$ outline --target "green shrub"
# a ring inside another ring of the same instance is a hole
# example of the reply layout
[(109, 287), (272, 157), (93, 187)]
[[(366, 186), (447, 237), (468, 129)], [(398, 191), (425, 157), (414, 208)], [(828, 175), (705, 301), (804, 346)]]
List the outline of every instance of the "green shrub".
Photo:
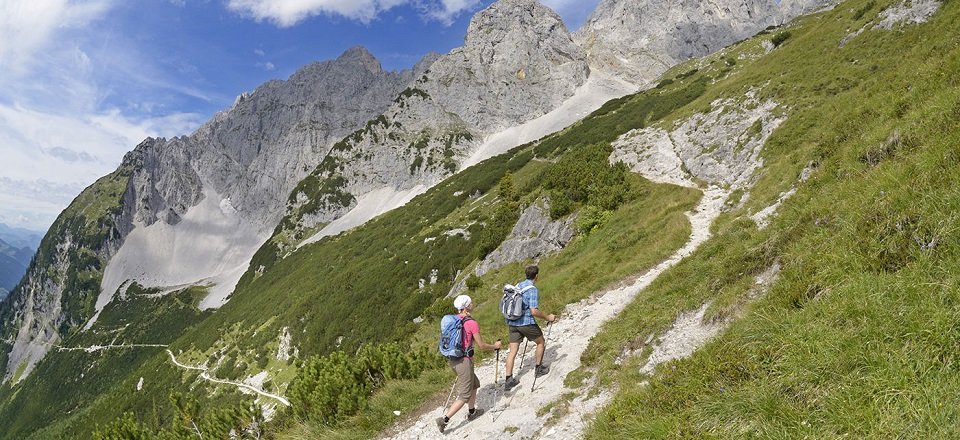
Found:
[(483, 287), (483, 283), (482, 279), (474, 274), (471, 274), (466, 281), (466, 286), (470, 292), (475, 291)]
[(589, 235), (590, 232), (604, 224), (609, 218), (612, 212), (590, 205), (588, 205), (581, 210), (576, 222), (576, 229), (579, 234), (584, 235)]
[(657, 89), (660, 89), (674, 83), (674, 80), (671, 78), (668, 78), (661, 80), (656, 86)]
[(152, 431), (139, 423), (132, 413), (127, 412), (112, 422), (102, 426), (98, 426), (93, 435), (93, 440), (150, 440), (156, 438)]
[(439, 366), (441, 358), (424, 347), (414, 351), (404, 346), (393, 343), (384, 345), (364, 346), (354, 357), (339, 351), (325, 356), (314, 356), (307, 360), (287, 390), (287, 395), (291, 402), (294, 415), (330, 426), (335, 426), (365, 407), (370, 396), (388, 380), (416, 378), (425, 369)]
[(582, 205), (591, 205), (602, 210), (613, 210), (636, 195), (630, 192), (630, 186), (626, 179), (628, 168), (622, 162), (611, 166), (607, 159), (612, 151), (610, 145), (593, 145), (583, 147), (573, 151), (563, 157), (555, 164), (543, 172), (541, 178), (544, 188), (549, 191), (551, 203), (551, 217), (556, 219), (571, 213)]
[(774, 47), (779, 47), (783, 43), (790, 38), (792, 34), (788, 31), (784, 31), (779, 33), (778, 33), (771, 38), (771, 42), (773, 43)]
[(699, 69), (694, 68), (694, 69), (689, 70), (680, 74), (675, 77), (679, 80), (683, 80), (690, 77), (699, 72)]

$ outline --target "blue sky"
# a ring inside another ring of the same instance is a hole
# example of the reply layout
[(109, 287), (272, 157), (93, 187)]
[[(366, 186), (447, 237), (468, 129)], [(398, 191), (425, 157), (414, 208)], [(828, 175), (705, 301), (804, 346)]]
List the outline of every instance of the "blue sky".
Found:
[[(306, 63), (335, 58), (346, 49), (359, 44), (367, 47), (388, 70), (407, 69), (429, 51), (445, 53), (461, 44), (471, 15), (493, 0), (1, 0), (0, 5), (0, 127), (0, 223), (43, 231), (82, 189), (116, 168), (124, 154), (146, 137), (187, 135), (217, 112), (230, 107), (236, 96), (270, 79), (284, 79)], [(571, 31), (580, 27), (599, 0), (539, 0), (561, 14)]]

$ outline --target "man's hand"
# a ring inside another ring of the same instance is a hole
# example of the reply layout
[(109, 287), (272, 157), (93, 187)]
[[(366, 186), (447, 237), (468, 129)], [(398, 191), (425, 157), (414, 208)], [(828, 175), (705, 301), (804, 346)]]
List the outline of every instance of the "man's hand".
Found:
[(555, 314), (551, 314), (546, 317), (547, 321), (552, 322), (554, 322), (557, 318)]
[(500, 350), (502, 346), (502, 343), (500, 339), (499, 339), (493, 344), (494, 348), (492, 349), (496, 350)]

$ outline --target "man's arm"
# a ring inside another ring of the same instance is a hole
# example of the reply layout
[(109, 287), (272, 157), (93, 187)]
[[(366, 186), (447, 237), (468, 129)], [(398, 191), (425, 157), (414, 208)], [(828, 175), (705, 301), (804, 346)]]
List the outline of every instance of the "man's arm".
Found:
[(547, 320), (548, 322), (552, 322), (556, 320), (556, 315), (552, 314), (546, 315), (537, 308), (531, 308), (531, 314), (535, 317)]

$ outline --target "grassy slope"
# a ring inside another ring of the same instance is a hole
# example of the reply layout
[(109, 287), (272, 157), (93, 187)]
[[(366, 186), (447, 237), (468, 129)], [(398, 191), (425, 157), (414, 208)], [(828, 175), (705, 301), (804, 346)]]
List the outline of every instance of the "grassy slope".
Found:
[[(65, 295), (61, 303), (64, 320), (58, 329), (62, 335), (71, 334), (92, 315), (105, 263), (98, 258), (98, 253), (106, 240), (116, 235), (115, 217), (119, 216), (120, 203), (132, 170), (127, 166), (121, 166), (118, 170), (99, 179), (75, 198), (64, 212), (60, 214), (43, 239), (31, 263), (30, 270), (40, 267), (47, 268), (42, 276), (44, 281), (37, 280), (37, 285), (47, 281), (61, 286), (70, 295)], [(14, 326), (14, 303), (24, 294), (18, 285), (0, 304), (0, 334), (6, 340), (15, 338), (18, 328)], [(73, 246), (63, 256), (56, 247), (67, 237)], [(60, 257), (69, 265), (63, 273), (53, 268)], [(5, 346), (0, 346), (2, 353), (8, 352)], [(0, 369), (5, 368), (7, 362), (2, 362)]]
[[(608, 219), (588, 235), (578, 235), (563, 252), (540, 259), (543, 309), (559, 311), (566, 305), (651, 267), (665, 258), (686, 242), (690, 232), (689, 222), (684, 214), (695, 206), (701, 195), (699, 191), (669, 185), (653, 184), (637, 176), (630, 176), (629, 184), (638, 197), (611, 213)], [(561, 159), (572, 152), (606, 147), (608, 142), (629, 130), (654, 123), (702, 94), (707, 80), (702, 76), (666, 90), (654, 90), (613, 101), (573, 127), (535, 143), (533, 147), (538, 155), (560, 154)], [(279, 437), (296, 439), (333, 438), (361, 439), (375, 436), (394, 422), (393, 410), (409, 414), (426, 405), (450, 382), (450, 372), (445, 370), (425, 372), (419, 379), (391, 382), (370, 398), (370, 408), (338, 427), (323, 426), (310, 421), (283, 420), (277, 428)], [(503, 283), (516, 283), (522, 276), (523, 263), (512, 264), (481, 277), (483, 287), (471, 293), (478, 307), (474, 314), (487, 339), (507, 338), (497, 306)], [(414, 345), (436, 345), (436, 322), (440, 315), (450, 312), (450, 299), (440, 298), (424, 312), (428, 325), (419, 326), (410, 339)], [(545, 192), (539, 185), (544, 173), (552, 166), (550, 162), (532, 161), (515, 173), (518, 187), (524, 188), (528, 202), (539, 197)], [(439, 221), (440, 225), (462, 224), (463, 212), (455, 211), (446, 219)], [(460, 211), (472, 209), (469, 202)], [(480, 352), (481, 359), (490, 353)]]
[[(905, 34), (868, 32), (842, 51), (835, 48), (847, 25), (854, 28), (876, 15), (876, 8), (855, 25), (842, 7), (835, 16), (811, 20), (779, 49), (756, 62), (741, 61), (731, 69), (702, 69), (698, 74), (653, 91), (614, 101), (570, 130), (468, 170), (401, 208), (343, 237), (324, 240), (280, 261), (265, 253), (257, 256), (272, 268), (261, 276), (248, 272), (231, 302), (172, 342), (173, 348), (187, 350), (198, 362), (225, 344), (238, 345), (227, 354), (252, 365), (276, 340), (282, 327), (290, 326), (302, 356), (332, 350), (339, 335), (350, 346), (366, 340), (404, 340), (433, 345), (436, 334), (432, 325), (413, 326), (412, 317), (442, 313), (446, 304), (441, 299), (457, 270), (468, 265), (474, 256), (473, 246), (455, 237), (426, 244), (422, 240), (471, 219), (464, 211), (474, 190), (488, 191), (507, 169), (513, 169), (530, 202), (544, 191), (533, 183), (550, 162), (529, 161), (531, 148), (541, 157), (575, 148), (600, 147), (626, 131), (665, 118), (672, 121), (706, 107), (711, 100), (762, 86), (762, 94), (791, 105), (791, 119), (779, 129), (765, 150), (767, 169), (743, 210), (763, 208), (791, 184), (807, 161), (820, 160), (820, 171), (782, 211), (782, 219), (767, 231), (757, 232), (751, 222), (737, 219), (742, 212), (729, 213), (717, 226), (718, 237), (674, 271), (669, 272), (596, 341), (584, 360), (598, 369), (619, 371), (603, 359), (626, 343), (668, 326), (676, 311), (693, 308), (706, 299), (715, 298), (714, 315), (737, 314), (751, 277), (779, 258), (786, 265), (782, 281), (760, 307), (778, 297), (794, 314), (812, 284), (837, 293), (825, 273), (844, 279), (827, 262), (849, 260), (844, 253), (822, 262), (813, 235), (845, 252), (855, 249), (895, 249), (862, 257), (898, 260), (899, 252), (909, 256), (909, 232), (890, 242), (882, 240), (900, 218), (897, 204), (875, 215), (867, 227), (856, 222), (841, 229), (843, 218), (856, 218), (854, 206), (835, 211), (826, 202), (861, 200), (863, 209), (877, 209), (874, 199), (864, 199), (856, 186), (936, 145), (930, 141), (953, 128), (943, 113), (957, 112), (955, 86), (956, 58), (938, 56), (956, 48), (948, 29), (934, 35), (908, 29)], [(642, 196), (618, 209), (605, 224), (586, 237), (580, 237), (563, 253), (543, 260), (545, 307), (557, 309), (655, 263), (683, 244), (690, 227), (681, 213), (695, 204), (697, 192), (635, 179), (630, 185)], [(188, 384), (194, 379), (170, 368), (161, 353), (124, 372), (117, 384), (55, 432), (84, 432), (128, 409), (150, 423), (164, 424), (166, 389), (151, 389), (132, 399), (129, 390), (144, 371), (171, 383)], [(286, 433), (321, 432), (326, 436), (367, 437), (390, 422), (392, 409), (412, 409), (446, 382), (445, 372), (429, 372), (418, 380), (389, 384), (372, 398), (373, 406), (342, 431), (298, 423)], [(705, 395), (695, 377), (690, 388), (668, 389), (657, 398), (674, 401), (654, 423), (665, 431), (645, 431), (616, 409), (602, 416), (593, 435), (620, 433), (666, 433), (689, 428), (690, 415), (673, 417), (684, 397)], [(483, 303), (477, 313), (489, 336), (504, 337), (493, 303), (499, 295), (497, 285), (516, 281), (520, 263), (484, 276), (482, 290), (474, 294)], [(858, 160), (890, 135), (891, 128), (901, 128), (907, 146), (874, 168)], [(838, 231), (866, 229), (878, 243), (832, 243)], [(354, 324), (373, 314), (394, 332), (374, 335)], [(632, 391), (628, 385), (616, 408), (634, 408), (628, 404), (658, 386)], [(419, 290), (415, 284), (433, 268), (441, 270), (440, 284)], [(912, 57), (908, 72), (896, 59), (881, 56), (892, 49)], [(225, 405), (241, 399), (219, 392), (207, 404)], [(709, 348), (736, 360), (741, 352), (716, 344)], [(810, 225), (825, 215), (832, 229)], [(820, 193), (825, 187), (838, 188), (831, 197)], [(806, 204), (825, 207), (800, 214)], [(86, 361), (63, 361), (78, 368)], [(714, 76), (732, 75), (712, 85)], [(727, 337), (733, 337), (743, 324), (737, 324)], [(229, 372), (238, 377), (254, 369)], [(915, 85), (908, 94), (901, 93), (909, 83)], [(949, 246), (940, 243), (937, 258)], [(941, 150), (925, 159), (944, 157)], [(896, 203), (909, 203), (907, 194)]]
[[(109, 420), (116, 416), (116, 408), (139, 407), (153, 412), (152, 417), (170, 417), (165, 409), (169, 392), (176, 388), (189, 389), (180, 384), (181, 372), (166, 363), (164, 348), (142, 347), (138, 348), (106, 350), (90, 353), (84, 351), (52, 352), (37, 366), (37, 370), (15, 389), (5, 388), (4, 402), (0, 410), (0, 419), (5, 421), (1, 438), (20, 439), (32, 435), (41, 438), (65, 438), (85, 430), (91, 420)], [(210, 314), (199, 312), (195, 306), (205, 293), (202, 289), (191, 289), (159, 298), (138, 295), (131, 287), (128, 300), (112, 302), (105, 308), (93, 331), (78, 334), (61, 343), (66, 347), (87, 347), (97, 344), (166, 344), (176, 339), (184, 330)], [(141, 376), (145, 378), (145, 392), (133, 392)]]
[[(782, 47), (714, 86), (707, 95), (732, 95), (752, 87), (762, 87), (762, 94), (791, 105), (790, 118), (773, 136), (764, 151), (767, 167), (745, 208), (725, 215), (715, 227), (717, 235), (694, 255), (663, 276), (594, 340), (583, 361), (622, 388), (612, 404), (600, 414), (588, 434), (589, 438), (893, 437), (948, 438), (958, 437), (960, 319), (960, 291), (957, 286), (960, 168), (960, 36), (956, 33), (960, 4), (948, 2), (929, 23), (891, 32), (872, 29), (840, 49), (839, 39), (875, 17), (881, 8), (893, 2), (880, 1), (857, 21), (853, 12), (868, 5), (868, 1), (851, 1), (832, 11), (802, 20)], [(619, 367), (610, 362), (624, 345), (639, 346), (649, 333), (665, 330), (678, 311), (692, 309), (712, 299), (714, 317), (742, 315), (723, 335), (688, 359), (663, 365), (652, 379), (637, 374), (639, 359)], [(760, 232), (745, 215), (765, 207), (792, 184), (805, 162), (818, 164), (813, 175), (781, 209), (772, 226)], [(753, 304), (745, 298), (754, 278), (777, 260), (784, 269), (767, 295)]]

